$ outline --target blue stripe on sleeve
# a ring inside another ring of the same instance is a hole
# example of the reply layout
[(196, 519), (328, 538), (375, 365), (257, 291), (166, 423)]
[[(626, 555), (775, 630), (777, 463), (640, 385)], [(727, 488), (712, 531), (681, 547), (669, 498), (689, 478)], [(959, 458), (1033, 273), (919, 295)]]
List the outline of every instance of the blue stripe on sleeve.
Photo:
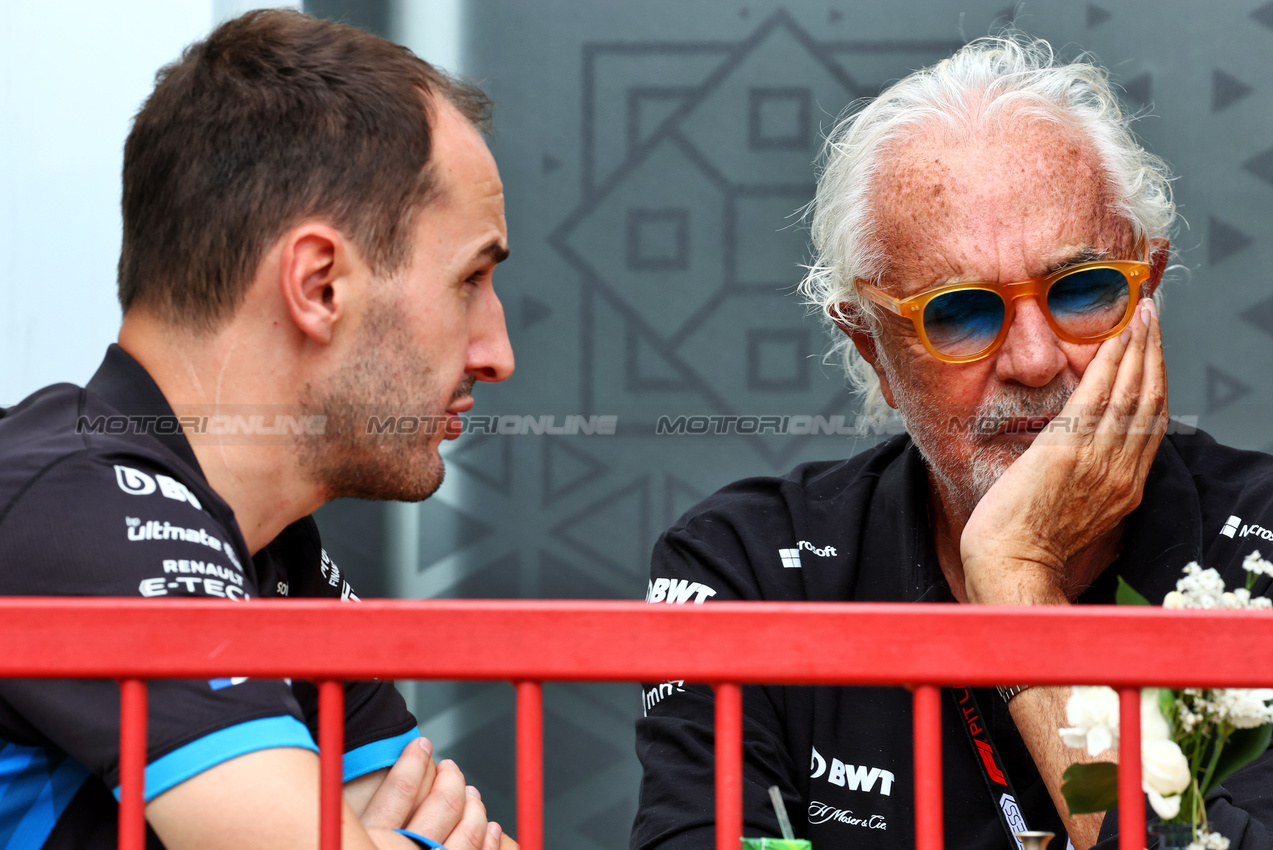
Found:
[[(292, 716), (278, 716), (249, 721), (211, 733), (159, 758), (147, 766), (145, 772), (145, 798), (147, 802), (178, 784), (212, 767), (238, 756), (263, 749), (278, 748), (301, 748), (317, 752), (317, 748), (305, 725)], [(113, 792), (117, 800), (120, 796), (120, 789), (117, 785)]]
[(343, 781), (348, 782), (365, 774), (393, 765), (407, 744), (420, 736), (419, 730), (414, 728), (397, 736), (373, 742), (345, 753), (344, 758)]

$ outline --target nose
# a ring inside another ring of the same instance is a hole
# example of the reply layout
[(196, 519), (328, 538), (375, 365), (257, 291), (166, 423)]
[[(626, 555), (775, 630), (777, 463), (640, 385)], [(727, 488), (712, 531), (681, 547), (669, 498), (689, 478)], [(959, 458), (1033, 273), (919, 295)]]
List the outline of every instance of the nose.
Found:
[(508, 337), (502, 304), (493, 289), (486, 289), (471, 328), (468, 361), (466, 371), (479, 381), (498, 382), (507, 379), (513, 372), (515, 367), (513, 351)]
[(1029, 387), (1046, 387), (1066, 366), (1067, 358), (1041, 307), (1033, 297), (1023, 297), (1014, 300), (1015, 313), (1006, 338), (996, 356), (996, 372), (1000, 380), (1016, 382)]

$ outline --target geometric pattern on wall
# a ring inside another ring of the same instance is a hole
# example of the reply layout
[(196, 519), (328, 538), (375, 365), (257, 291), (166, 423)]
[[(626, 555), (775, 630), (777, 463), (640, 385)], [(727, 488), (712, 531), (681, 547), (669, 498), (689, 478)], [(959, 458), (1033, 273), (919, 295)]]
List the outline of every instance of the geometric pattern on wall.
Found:
[[(810, 380), (820, 339), (791, 296), (806, 252), (806, 230), (797, 213), (813, 195), (812, 163), (825, 126), (849, 101), (878, 91), (879, 81), (858, 82), (845, 60), (853, 48), (842, 42), (820, 42), (783, 11), (769, 17), (740, 43), (588, 44), (583, 49), (584, 90), (590, 97), (611, 58), (622, 55), (630, 80), (625, 97), (584, 104), (580, 201), (552, 233), (550, 243), (579, 274), (585, 311), (605, 319), (581, 330), (580, 395), (584, 409), (632, 409), (631, 427), (649, 432), (660, 415), (827, 414), (846, 411), (846, 396), (839, 384)], [(737, 439), (766, 461), (779, 465), (804, 447), (798, 438), (777, 442), (743, 435)], [(892, 43), (883, 49), (903, 56), (938, 56), (959, 46), (957, 42)], [(664, 81), (659, 87), (640, 79), (639, 58)], [(685, 70), (677, 85), (666, 84), (669, 68)]]

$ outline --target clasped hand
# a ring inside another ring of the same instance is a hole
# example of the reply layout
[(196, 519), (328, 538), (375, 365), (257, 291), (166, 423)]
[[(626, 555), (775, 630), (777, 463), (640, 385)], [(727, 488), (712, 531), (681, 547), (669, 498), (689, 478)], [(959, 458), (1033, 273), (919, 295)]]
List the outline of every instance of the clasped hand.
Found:
[(467, 785), (457, 765), (449, 759), (434, 763), (430, 742), (424, 738), (419, 738), (407, 745), (361, 812), (355, 812), (377, 845), (382, 848), (407, 848), (408, 840), (393, 830), (404, 829), (440, 842), (451, 850), (516, 850), (518, 844), (504, 835), (498, 823), (488, 822), (485, 807), (476, 788)]

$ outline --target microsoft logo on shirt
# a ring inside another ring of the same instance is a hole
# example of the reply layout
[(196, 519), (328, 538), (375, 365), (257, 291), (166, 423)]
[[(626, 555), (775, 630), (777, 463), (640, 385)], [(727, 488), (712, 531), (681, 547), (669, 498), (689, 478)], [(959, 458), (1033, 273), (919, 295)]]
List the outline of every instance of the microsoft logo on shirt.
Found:
[(798, 548), (788, 548), (786, 549), (779, 549), (778, 553), (784, 568), (799, 569), (802, 565)]
[(808, 541), (802, 540), (797, 542), (796, 547), (777, 550), (784, 568), (798, 569), (802, 567), (800, 556), (800, 550), (806, 550), (817, 557), (837, 557), (836, 547), (830, 546), (818, 547)]

